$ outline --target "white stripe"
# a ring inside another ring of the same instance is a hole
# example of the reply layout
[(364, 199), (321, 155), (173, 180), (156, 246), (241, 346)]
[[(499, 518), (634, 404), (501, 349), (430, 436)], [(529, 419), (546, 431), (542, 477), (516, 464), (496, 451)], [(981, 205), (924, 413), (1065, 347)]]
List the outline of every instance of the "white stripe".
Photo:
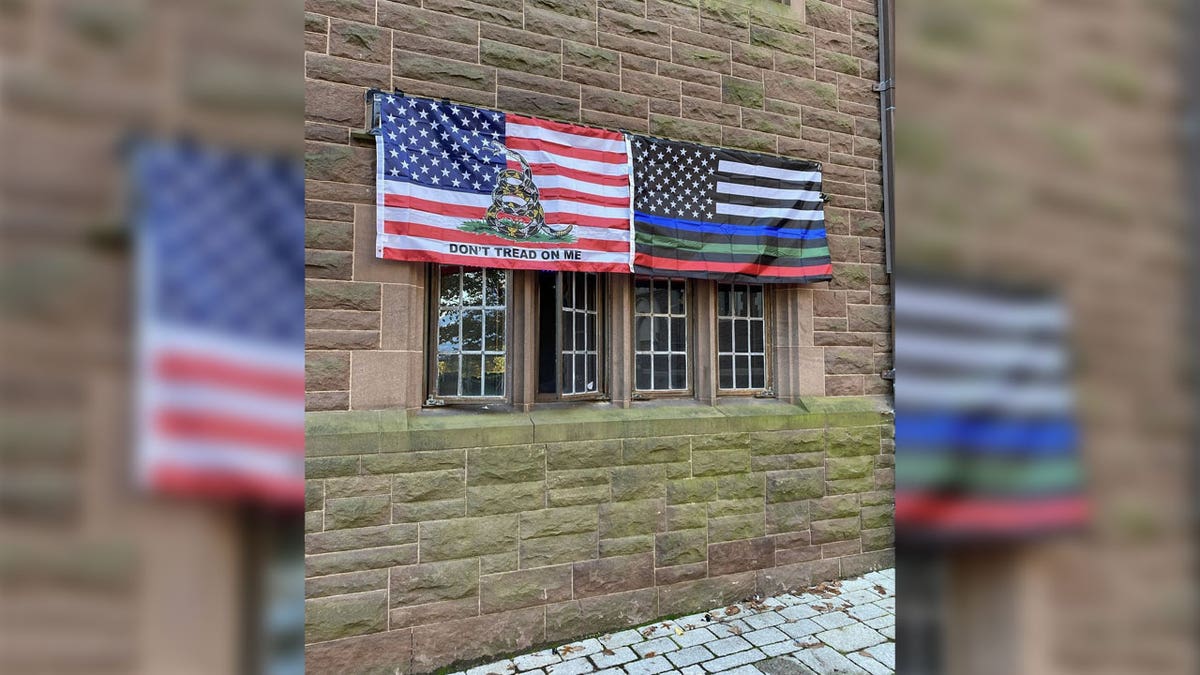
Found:
[(948, 337), (941, 335), (914, 333), (908, 330), (897, 331), (895, 338), (895, 361), (906, 370), (915, 366), (951, 367), (972, 371), (1018, 370), (1050, 375), (1064, 374), (1067, 364), (1065, 352), (1059, 345), (1034, 343), (1026, 340)]
[(1056, 333), (1064, 331), (1068, 322), (1065, 307), (1054, 301), (1031, 301), (1027, 299), (1009, 299), (950, 289), (936, 289), (912, 284), (898, 283), (895, 292), (896, 311), (906, 320), (925, 320), (1000, 332), (1032, 332), (1037, 331)]
[(560, 188), (569, 189), (598, 196), (625, 199), (629, 198), (630, 190), (628, 185), (614, 186), (584, 182), (571, 177), (550, 175), (534, 175), (534, 183), (540, 189)]
[(715, 206), (716, 214), (767, 219), (784, 219), (814, 221), (823, 220), (823, 212), (819, 210), (803, 210), (756, 207), (723, 203), (718, 201)]
[[(505, 124), (507, 137), (528, 138), (551, 142), (577, 148), (625, 154), (626, 150), (624, 141), (597, 138), (560, 132), (542, 127), (516, 123), (510, 121)], [(620, 162), (625, 163), (624, 157)]]
[[(398, 207), (386, 207), (385, 212), (386, 220), (398, 222), (409, 222), (456, 232), (464, 221), (460, 217), (443, 215), (413, 209)], [(625, 241), (630, 237), (627, 229), (611, 228), (576, 225), (572, 230), (571, 234), (581, 239), (588, 239), (618, 241)], [(554, 225), (570, 224), (565, 222), (559, 222), (561, 218), (555, 218), (549, 224)]]
[[(379, 235), (385, 247), (400, 250), (416, 250), (432, 252), (447, 255), (463, 255), (460, 253), (450, 254), (450, 244), (463, 245), (453, 242), (401, 235)], [(574, 261), (546, 261), (547, 266), (551, 266), (558, 262), (611, 263), (624, 265), (628, 263), (628, 253), (624, 251), (613, 252), (607, 251), (598, 251), (582, 248), (570, 248), (566, 250), (579, 250), (582, 260)], [(542, 249), (524, 248), (515, 242), (511, 246), (497, 245), (466, 245), (490, 248), (486, 258), (495, 261), (510, 259), (500, 257), (494, 252), (500, 248), (516, 248), (536, 252), (540, 257)]]
[(907, 374), (897, 378), (895, 385), (895, 397), (897, 408), (934, 408), (946, 410), (984, 410), (1025, 414), (1068, 413), (1072, 406), (1072, 398), (1068, 390), (1060, 384), (1034, 382), (1030, 383), (1014, 382), (1003, 377), (985, 378), (975, 374), (953, 379), (943, 376), (929, 377)]
[(822, 180), (820, 171), (801, 171), (741, 163), (727, 160), (718, 160), (718, 171), (769, 178), (773, 178), (795, 182), (813, 182), (819, 184)]
[(628, 162), (611, 163), (580, 159), (540, 150), (536, 151), (524, 150), (519, 152), (530, 164), (547, 163), (559, 165), (567, 168), (609, 176), (619, 176), (628, 175)]
[[(635, 182), (635, 173), (630, 167), (629, 174), (629, 181), (630, 195), (628, 212), (629, 224), (629, 238), (628, 267), (631, 274), (634, 270), (634, 266), (636, 244), (635, 241), (635, 197), (636, 193)], [(631, 137), (629, 134), (623, 134), (626, 148), (626, 153), (629, 160), (627, 166), (631, 167), (633, 155)]]
[(779, 189), (763, 187), (718, 181), (716, 185), (716, 193), (721, 194), (730, 194), (755, 197), (793, 202), (808, 201), (819, 201), (822, 194), (818, 191)]
[(254, 476), (292, 480), (302, 480), (304, 476), (303, 455), (263, 449), (256, 446), (224, 443), (218, 444), (162, 439), (161, 444), (162, 454), (160, 463), (197, 469), (215, 470), (219, 469), (232, 470), (250, 477)]
[(492, 204), (492, 198), (489, 192), (485, 194), (470, 192), (463, 192), (452, 189), (443, 189), (412, 183), (388, 180), (385, 187), (385, 193), (408, 196), (428, 201), (456, 204), (486, 208)]
[(304, 423), (304, 401), (297, 396), (291, 397), (266, 395), (232, 387), (206, 384), (186, 384), (156, 380), (146, 383), (148, 395), (156, 408), (169, 408), (195, 412), (208, 412), (239, 417), (247, 417), (275, 424), (302, 427)]
[(628, 216), (627, 206), (603, 206), (568, 200), (542, 200), (541, 202), (546, 212), (559, 212), (605, 218), (613, 218), (623, 220)]
[(258, 370), (273, 369), (287, 375), (302, 375), (304, 367), (304, 351), (302, 345), (282, 346), (274, 343), (241, 338), (236, 339), (219, 333), (208, 332), (189, 326), (178, 327), (163, 321), (147, 321), (144, 325), (142, 352), (151, 357), (165, 349), (180, 352), (186, 352), (226, 361), (235, 366)]

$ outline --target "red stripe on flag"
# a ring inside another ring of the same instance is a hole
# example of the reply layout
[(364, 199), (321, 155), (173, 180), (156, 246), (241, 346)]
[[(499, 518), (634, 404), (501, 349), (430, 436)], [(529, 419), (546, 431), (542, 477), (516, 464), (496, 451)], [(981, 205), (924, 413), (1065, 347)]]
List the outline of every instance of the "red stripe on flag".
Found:
[(516, 241), (493, 235), (452, 230), (416, 223), (386, 220), (383, 225), (385, 233), (397, 235), (405, 235), (440, 241), (498, 246), (509, 246), (518, 245), (524, 248), (549, 249), (582, 249), (609, 252), (627, 252), (629, 247), (627, 242), (599, 239), (581, 238), (573, 242), (560, 243)]
[[(629, 268), (626, 263), (591, 262), (587, 261), (549, 261), (497, 258), (490, 258), (488, 266), (497, 268), (545, 270), (551, 263), (555, 270), (629, 273)], [(479, 257), (453, 255), (421, 250), (398, 249), (384, 246), (381, 257), (384, 259), (455, 264), (473, 267), (479, 267), (480, 261)]]
[(627, 197), (612, 197), (595, 195), (566, 188), (545, 188), (539, 190), (540, 199), (545, 200), (558, 199), (569, 200), (601, 206), (619, 208), (623, 207), (628, 209), (630, 201)]
[(384, 205), (390, 207), (411, 208), (415, 210), (467, 219), (483, 219), (486, 215), (487, 208), (446, 202), (438, 202), (421, 199), (411, 196), (393, 193), (384, 193)]
[(625, 153), (621, 153), (569, 146), (540, 139), (517, 137), (510, 135), (505, 138), (507, 147), (517, 150), (542, 151), (566, 158), (621, 165), (626, 164), (627, 160)]
[(240, 419), (221, 414), (169, 409), (162, 409), (155, 413), (154, 422), (158, 431), (167, 436), (195, 440), (242, 443), (261, 446), (287, 453), (303, 454), (305, 432), (303, 426), (284, 426), (246, 419)]
[(162, 464), (155, 467), (149, 477), (150, 485), (156, 489), (178, 495), (211, 497), (229, 499), (248, 498), (263, 499), (280, 505), (300, 507), (304, 502), (304, 479), (282, 479), (230, 470), (215, 470)]
[(153, 364), (154, 373), (165, 381), (194, 383), (214, 385), (259, 393), (303, 400), (305, 395), (305, 384), (303, 375), (297, 375), (289, 371), (272, 370), (237, 364), (217, 358), (176, 352), (164, 352), (157, 357)]
[(808, 266), (780, 266), (730, 262), (680, 260), (653, 256), (642, 253), (635, 253), (635, 265), (658, 270), (736, 273), (765, 276), (789, 276), (802, 277), (826, 275), (832, 275), (832, 264)]
[(535, 163), (530, 165), (535, 176), (549, 175), (566, 177), (581, 181), (600, 185), (613, 186), (629, 186), (629, 178), (628, 174), (613, 175), (601, 174), (571, 168), (551, 163)]
[(594, 138), (618, 141), (624, 141), (624, 135), (619, 132), (593, 127), (580, 126), (574, 124), (534, 118), (508, 113), (505, 118), (508, 123), (539, 127), (559, 132)]
[(898, 524), (962, 530), (994, 531), (1046, 526), (1083, 524), (1089, 517), (1089, 508), (1085, 498), (1076, 496), (1041, 499), (1018, 498), (1014, 499), (968, 499), (909, 493), (897, 493), (895, 497), (895, 519)]

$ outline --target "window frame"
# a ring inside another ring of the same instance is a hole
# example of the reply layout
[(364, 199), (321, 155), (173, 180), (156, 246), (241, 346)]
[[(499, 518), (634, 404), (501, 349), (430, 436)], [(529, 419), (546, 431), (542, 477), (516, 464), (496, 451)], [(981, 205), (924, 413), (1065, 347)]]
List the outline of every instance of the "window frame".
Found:
[[(713, 281), (713, 358), (714, 364), (713, 381), (717, 396), (739, 397), (752, 396), (760, 397), (774, 392), (774, 377), (776, 369), (774, 362), (775, 351), (772, 336), (772, 318), (774, 298), (771, 284), (740, 282), (723, 282)], [(721, 285), (736, 286), (760, 286), (763, 290), (763, 314), (762, 318), (764, 335), (763, 346), (764, 372), (764, 386), (760, 388), (722, 388), (720, 381), (720, 332), (719, 295)]]
[(427, 286), (426, 290), (427, 306), (427, 324), (426, 347), (424, 356), (426, 364), (424, 389), (427, 396), (421, 407), (448, 405), (485, 405), (508, 404), (513, 401), (514, 376), (512, 365), (514, 320), (513, 315), (514, 293), (514, 270), (500, 269), (505, 278), (505, 342), (504, 357), (505, 361), (504, 392), (501, 396), (482, 396), (440, 395), (437, 391), (438, 335), (440, 311), (441, 267), (475, 268), (487, 271), (486, 267), (455, 264), (431, 263), (427, 267)]
[[(693, 399), (697, 397), (697, 375), (695, 371), (698, 361), (696, 320), (697, 312), (697, 294), (695, 286), (699, 280), (684, 277), (635, 274), (630, 276), (629, 292), (630, 308), (630, 348), (627, 356), (630, 370), (629, 393), (632, 400), (667, 399)], [(687, 334), (685, 346), (685, 375), (687, 379), (687, 386), (683, 389), (640, 389), (637, 385), (637, 358), (638, 354), (636, 329), (637, 325), (637, 284), (639, 280), (664, 280), (684, 283), (684, 293), (685, 327)]]
[[(607, 389), (610, 379), (608, 369), (607, 349), (609, 341), (606, 335), (609, 327), (607, 306), (609, 301), (608, 288), (608, 274), (599, 272), (560, 271), (555, 271), (555, 329), (554, 342), (556, 391), (552, 393), (535, 392), (535, 403), (608, 400), (610, 396)], [(596, 278), (596, 352), (597, 364), (596, 373), (597, 385), (595, 391), (568, 394), (562, 391), (563, 335), (562, 313), (563, 309), (563, 274), (593, 274)], [(533, 355), (536, 362), (540, 356), (544, 347), (542, 333), (538, 331), (535, 336)], [(539, 313), (541, 303), (536, 303)]]

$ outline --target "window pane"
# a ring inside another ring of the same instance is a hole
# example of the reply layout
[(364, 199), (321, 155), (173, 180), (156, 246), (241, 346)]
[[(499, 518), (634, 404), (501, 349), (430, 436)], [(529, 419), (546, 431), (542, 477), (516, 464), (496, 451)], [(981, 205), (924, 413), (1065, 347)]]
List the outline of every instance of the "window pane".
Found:
[(635, 282), (635, 306), (634, 310), (636, 314), (649, 314), (651, 311), (651, 304), (650, 300), (651, 290), (649, 281), (645, 280), (639, 280)]
[(765, 356), (751, 356), (750, 362), (751, 378), (751, 387), (758, 389), (766, 388), (765, 365)]
[(588, 370), (586, 391), (591, 392), (598, 391), (599, 384), (598, 381), (598, 356), (594, 354), (587, 355), (587, 364)]
[(668, 288), (669, 282), (665, 280), (655, 280), (653, 283), (653, 311), (657, 314), (664, 314), (668, 313)]
[(565, 310), (561, 312), (561, 325), (560, 327), (562, 339), (562, 351), (572, 351), (574, 348), (574, 313)]
[(437, 393), (440, 395), (451, 396), (458, 396), (459, 370), (459, 357), (456, 353), (451, 355), (439, 355), (437, 363)]
[(574, 362), (573, 358), (569, 355), (563, 355), (561, 361), (561, 384), (563, 393), (571, 393), (574, 382), (573, 366)]
[(733, 356), (718, 356), (719, 388), (730, 389), (734, 388), (733, 373)]
[(636, 351), (651, 351), (651, 334), (652, 318), (648, 316), (644, 316), (635, 318), (635, 347)]
[(464, 268), (462, 276), (462, 305), (481, 306), (484, 297), (483, 292), (483, 271), (478, 268)]
[(686, 357), (681, 354), (675, 354), (671, 356), (671, 389), (686, 389), (687, 385), (687, 366)]
[(747, 308), (746, 287), (739, 285), (734, 285), (732, 292), (732, 308), (734, 316), (746, 316), (748, 312)]
[(458, 305), (461, 295), (461, 267), (455, 266), (444, 266), (440, 268), (440, 306), (445, 307)]
[(665, 317), (654, 317), (653, 351), (658, 352), (666, 352), (669, 348), (669, 319)]
[(595, 351), (597, 348), (597, 326), (596, 315), (592, 313), (588, 313), (585, 317), (586, 331), (586, 344), (585, 346), (588, 351)]
[(654, 389), (670, 389), (669, 368), (669, 357), (666, 355), (654, 355), (653, 360), (653, 385)]
[(587, 385), (586, 356), (582, 354), (577, 354), (574, 358), (575, 365), (574, 380), (574, 385), (573, 392), (577, 393), (581, 393), (588, 390)]
[(485, 358), (485, 388), (484, 395), (489, 396), (499, 396), (504, 395), (505, 356), (497, 355), (490, 355)]
[(750, 317), (763, 317), (765, 309), (764, 304), (764, 298), (765, 292), (762, 286), (752, 286), (750, 294)]
[(750, 352), (765, 352), (765, 322), (761, 321), (752, 321), (750, 324)]
[(736, 331), (735, 342), (738, 346), (738, 351), (749, 351), (749, 320), (741, 319), (736, 322)]
[(485, 338), (484, 343), (486, 351), (491, 352), (503, 352), (505, 349), (505, 310), (487, 310), (485, 314)]
[(586, 314), (578, 312), (574, 312), (574, 349), (581, 351), (586, 348)]
[(674, 281), (670, 283), (670, 313), (676, 315), (681, 315), (685, 314), (685, 286), (683, 281)]
[(652, 388), (651, 369), (651, 356), (647, 354), (638, 354), (635, 359), (635, 385), (637, 389), (648, 390)]
[(731, 352), (733, 349), (733, 335), (732, 322), (728, 320), (720, 320), (718, 323), (718, 352)]
[(735, 387), (740, 389), (749, 387), (749, 357), (745, 355), (737, 355), (735, 358)]
[(438, 338), (438, 352), (456, 352), (461, 349), (460, 336), (460, 312), (456, 310), (443, 310), (439, 315)]
[(486, 272), (486, 292), (485, 301), (488, 306), (505, 306), (505, 271), (496, 269), (488, 269)]
[(687, 339), (686, 328), (686, 319), (682, 318), (671, 318), (671, 336), (670, 347), (673, 352), (682, 352), (686, 350)]
[(483, 311), (475, 310), (477, 311), (464, 311), (462, 322), (462, 350), (465, 352), (477, 352), (482, 351)]
[(717, 310), (718, 316), (730, 316), (731, 304), (730, 291), (728, 285), (722, 285), (718, 287), (717, 298)]
[(482, 356), (472, 354), (462, 356), (462, 374), (461, 395), (466, 396), (482, 396)]

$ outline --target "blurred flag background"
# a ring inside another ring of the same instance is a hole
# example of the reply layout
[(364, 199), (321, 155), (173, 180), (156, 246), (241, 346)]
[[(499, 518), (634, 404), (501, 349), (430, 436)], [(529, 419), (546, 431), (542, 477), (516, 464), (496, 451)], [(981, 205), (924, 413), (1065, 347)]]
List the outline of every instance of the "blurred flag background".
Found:
[(303, 669), (302, 472), (302, 134), (302, 3), (297, 0), (162, 2), (155, 0), (12, 0), (0, 5), (0, 360), (0, 673), (301, 673)]

